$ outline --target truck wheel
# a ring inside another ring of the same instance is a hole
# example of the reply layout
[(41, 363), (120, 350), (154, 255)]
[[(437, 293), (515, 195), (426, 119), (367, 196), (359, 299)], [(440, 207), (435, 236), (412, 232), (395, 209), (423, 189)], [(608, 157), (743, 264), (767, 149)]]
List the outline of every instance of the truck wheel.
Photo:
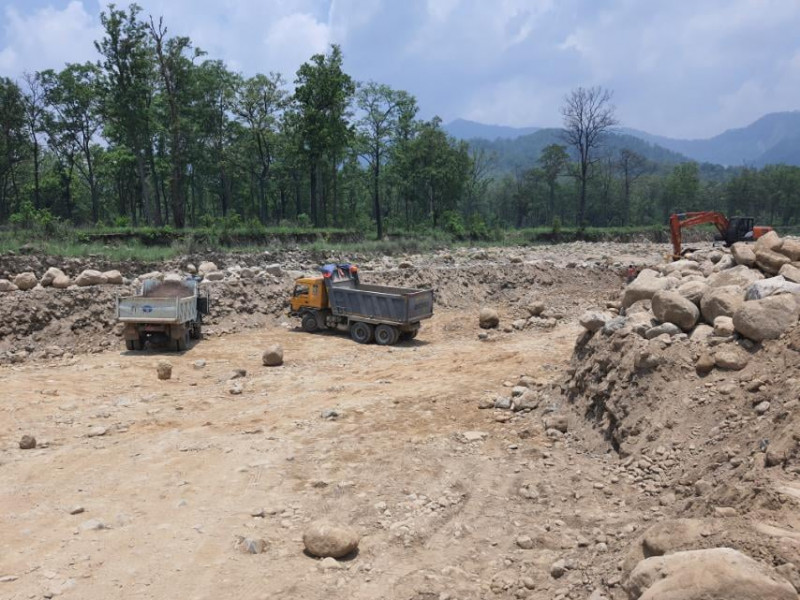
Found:
[(303, 330), (309, 333), (315, 333), (318, 329), (318, 323), (315, 315), (310, 313), (306, 313), (303, 317), (301, 322), (301, 326)]
[(412, 340), (416, 338), (419, 330), (417, 329), (416, 329), (412, 331), (402, 332), (400, 338), (404, 341)]
[(362, 322), (355, 322), (351, 325), (350, 332), (351, 338), (355, 341), (361, 344), (366, 344), (371, 342), (373, 338), (373, 328), (370, 324)]
[(399, 331), (393, 326), (385, 324), (379, 324), (375, 330), (375, 340), (377, 344), (387, 346), (395, 344), (399, 338)]
[(184, 351), (187, 349), (189, 341), (189, 332), (185, 331), (181, 337), (176, 340), (176, 350), (180, 352), (180, 351)]

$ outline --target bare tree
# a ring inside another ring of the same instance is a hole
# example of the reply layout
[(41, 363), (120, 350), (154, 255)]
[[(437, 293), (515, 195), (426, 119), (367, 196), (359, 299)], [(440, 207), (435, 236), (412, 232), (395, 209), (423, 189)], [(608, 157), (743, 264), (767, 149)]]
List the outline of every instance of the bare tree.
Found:
[(602, 144), (604, 134), (619, 122), (615, 116), (615, 108), (611, 103), (612, 92), (599, 87), (586, 88), (580, 87), (568, 94), (561, 110), (563, 118), (565, 140), (578, 151), (579, 161), (577, 174), (580, 184), (580, 192), (577, 221), (579, 227), (584, 227), (587, 183), (591, 174), (591, 167), (599, 158), (596, 151)]

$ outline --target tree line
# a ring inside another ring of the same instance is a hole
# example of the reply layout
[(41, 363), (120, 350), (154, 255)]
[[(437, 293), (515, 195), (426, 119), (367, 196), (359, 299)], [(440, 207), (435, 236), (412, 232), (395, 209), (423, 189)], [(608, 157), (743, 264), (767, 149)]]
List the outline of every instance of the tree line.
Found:
[(24, 227), (37, 220), (87, 225), (199, 227), (216, 223), (337, 227), (375, 232), (443, 229), (460, 236), (485, 237), (490, 228), (573, 225), (619, 225), (663, 223), (671, 209), (721, 208), (733, 213), (743, 211), (784, 223), (797, 222), (799, 169), (788, 167), (729, 170), (687, 162), (667, 169), (630, 149), (606, 149), (603, 142), (617, 122), (608, 90), (578, 88), (564, 99), (562, 139), (508, 173), (497, 172), (497, 157), (487, 147), (455, 140), (443, 132), (440, 119), (422, 120), (413, 94), (376, 82), (357, 82), (344, 71), (342, 51), (336, 44), (301, 65), (290, 85), (280, 73), (258, 74), (247, 77), (210, 58), (187, 37), (171, 35), (162, 20), (144, 16), (135, 3), (124, 9), (109, 5), (100, 18), (104, 34), (95, 44), (100, 60), (27, 74), (19, 82), (0, 77), (0, 223)]

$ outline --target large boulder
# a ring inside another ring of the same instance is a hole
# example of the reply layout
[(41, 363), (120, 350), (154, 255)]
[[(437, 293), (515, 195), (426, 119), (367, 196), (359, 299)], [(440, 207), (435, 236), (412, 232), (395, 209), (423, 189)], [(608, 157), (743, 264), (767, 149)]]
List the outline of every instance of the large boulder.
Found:
[(75, 284), (80, 287), (95, 285), (106, 284), (106, 277), (100, 272), (92, 269), (86, 269), (75, 279)]
[(626, 308), (641, 300), (651, 299), (657, 292), (671, 289), (677, 285), (677, 281), (674, 279), (660, 276), (657, 272), (650, 269), (643, 269), (636, 279), (626, 287), (623, 294), (622, 305)]
[(769, 567), (728, 547), (702, 550), (694, 550), (647, 558), (639, 563), (633, 571), (624, 586), (630, 600), (797, 600), (798, 596), (793, 586)]
[(716, 318), (720, 316), (727, 316), (732, 317), (736, 311), (744, 302), (744, 292), (740, 287), (734, 286), (725, 286), (727, 287), (710, 288), (703, 294), (700, 305), (702, 315), (704, 320), (708, 323), (713, 325)]
[(786, 264), (780, 269), (779, 275), (783, 277), (788, 281), (795, 283), (800, 283), (800, 269), (794, 264)]
[(756, 300), (783, 293), (800, 294), (800, 284), (787, 281), (784, 276), (778, 276), (766, 279), (753, 283), (747, 290), (745, 296), (745, 300)]
[(41, 278), (40, 283), (43, 287), (48, 287), (52, 285), (54, 280), (58, 277), (65, 275), (62, 270), (55, 267), (50, 267)]
[(614, 317), (608, 313), (596, 311), (588, 311), (579, 318), (579, 324), (589, 331), (594, 333), (601, 329), (604, 325)]
[(664, 274), (681, 273), (700, 272), (701, 268), (699, 263), (693, 260), (680, 259), (680, 260), (668, 263), (662, 268)]
[(656, 318), (662, 322), (675, 324), (684, 331), (691, 331), (694, 327), (699, 319), (700, 315), (700, 311), (696, 305), (691, 301), (683, 297), (680, 293), (673, 291), (660, 291), (653, 296), (652, 301), (653, 312)]
[(37, 285), (38, 281), (35, 274), (31, 272), (25, 272), (16, 275), (14, 279), (14, 284), (19, 289), (24, 291), (32, 289)]
[(306, 551), (315, 556), (323, 558), (327, 557), (340, 558), (346, 556), (357, 549), (360, 539), (356, 531), (349, 527), (330, 523), (323, 521), (318, 521), (311, 524), (305, 531), (303, 535), (303, 541)]
[(216, 264), (209, 261), (205, 261), (200, 263), (199, 267), (197, 269), (198, 274), (204, 276), (210, 273), (215, 272), (219, 270)]
[(497, 311), (487, 307), (483, 307), (479, 313), (479, 328), (488, 329), (496, 328), (499, 324), (500, 318)]
[(800, 261), (800, 239), (787, 237), (788, 238), (784, 238), (779, 251), (793, 261)]
[(66, 289), (72, 285), (72, 281), (67, 275), (61, 274), (55, 277), (52, 282), (52, 287), (58, 289)]
[(754, 267), (756, 260), (756, 256), (752, 244), (744, 242), (736, 242), (731, 248), (733, 257), (736, 263), (748, 267)]
[(689, 281), (682, 284), (677, 288), (677, 292), (682, 296), (695, 304), (699, 307), (700, 305), (703, 294), (707, 291), (708, 285), (703, 281)]
[(765, 250), (778, 251), (782, 247), (783, 241), (775, 231), (770, 231), (759, 238), (754, 245), (754, 251), (756, 254), (761, 250)]
[(740, 265), (722, 272), (714, 274), (709, 280), (709, 286), (714, 287), (738, 286), (744, 288), (757, 281), (764, 278), (763, 274), (758, 270), (749, 268), (745, 266)]
[(734, 326), (737, 332), (744, 337), (757, 342), (770, 339), (775, 339), (797, 324), (800, 308), (793, 294), (781, 294), (762, 299), (744, 302), (733, 316)]
[(117, 270), (105, 271), (102, 275), (106, 278), (106, 283), (115, 285), (119, 285), (123, 284), (124, 280), (122, 274)]
[(0, 292), (10, 292), (18, 290), (17, 286), (13, 283), (6, 279), (0, 279)]
[(789, 264), (792, 260), (780, 252), (763, 249), (756, 252), (756, 266), (763, 270), (765, 272), (774, 275), (780, 272), (780, 270), (785, 264)]
[(284, 355), (282, 346), (276, 344), (265, 350), (262, 356), (262, 365), (271, 367), (283, 365), (283, 355)]

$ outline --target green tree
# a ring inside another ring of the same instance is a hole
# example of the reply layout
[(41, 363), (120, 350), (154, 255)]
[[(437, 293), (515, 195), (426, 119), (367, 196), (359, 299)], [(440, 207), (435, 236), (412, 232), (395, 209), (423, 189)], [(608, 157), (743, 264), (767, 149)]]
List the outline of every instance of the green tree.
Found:
[(381, 179), (381, 169), (389, 155), (390, 144), (396, 139), (401, 115), (416, 112), (416, 99), (403, 90), (395, 90), (386, 85), (369, 82), (360, 86), (357, 93), (357, 104), (363, 115), (357, 124), (358, 140), (362, 154), (369, 163), (372, 174), (373, 214), (376, 221), (378, 240), (383, 238), (383, 216), (380, 197)]
[(544, 148), (539, 158), (538, 162), (543, 172), (543, 178), (548, 187), (548, 204), (546, 220), (551, 225), (556, 215), (555, 206), (556, 191), (558, 183), (558, 179), (569, 165), (569, 155), (566, 150), (566, 147), (558, 144), (550, 144)]
[(25, 107), (22, 92), (16, 83), (7, 78), (0, 78), (0, 222), (5, 221), (18, 206), (19, 200), (19, 191), (16, 175), (17, 165), (23, 161), (26, 150), (25, 119)]

